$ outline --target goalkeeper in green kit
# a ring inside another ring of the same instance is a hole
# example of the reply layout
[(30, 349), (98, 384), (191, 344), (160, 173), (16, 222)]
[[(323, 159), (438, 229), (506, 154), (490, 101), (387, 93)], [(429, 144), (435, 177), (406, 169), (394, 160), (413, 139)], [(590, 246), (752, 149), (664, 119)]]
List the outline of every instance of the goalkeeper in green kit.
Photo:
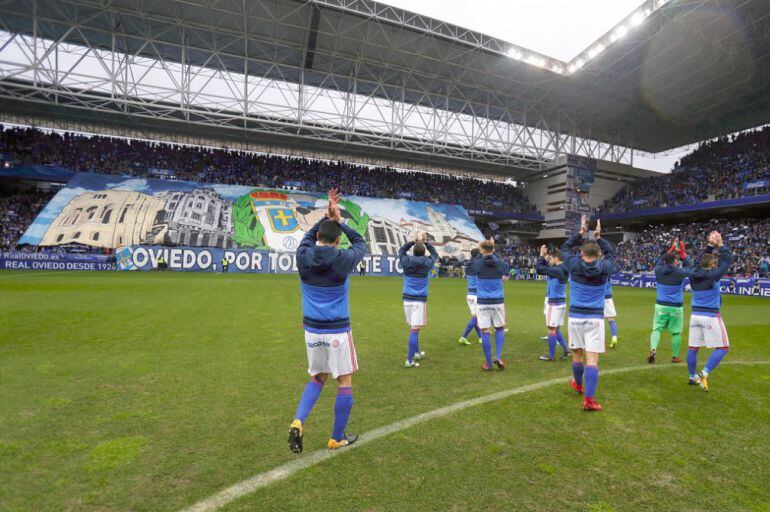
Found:
[(659, 259), (655, 268), (657, 294), (653, 324), (653, 328), (650, 338), (650, 350), (647, 361), (651, 364), (655, 363), (657, 349), (662, 334), (666, 329), (671, 333), (672, 353), (672, 363), (681, 363), (680, 352), (683, 323), (683, 301), (684, 281), (689, 275), (689, 262), (685, 250), (685, 244), (677, 238), (664, 254)]

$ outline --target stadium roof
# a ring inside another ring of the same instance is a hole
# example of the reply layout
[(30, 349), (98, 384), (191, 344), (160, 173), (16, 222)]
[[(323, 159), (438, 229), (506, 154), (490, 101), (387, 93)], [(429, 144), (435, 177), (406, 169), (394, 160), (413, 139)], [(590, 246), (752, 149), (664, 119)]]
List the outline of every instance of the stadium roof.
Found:
[[(635, 26), (620, 38), (610, 32), (571, 62), (563, 63), (477, 32), (367, 0), (157, 0), (0, 0), (0, 29), (10, 36), (0, 40), (0, 110), (39, 109), (40, 103), (56, 103), (61, 112), (84, 108), (99, 116), (143, 116), (158, 122), (181, 122), (299, 137), (347, 146), (356, 144), (387, 150), (534, 169), (543, 168), (560, 154), (573, 153), (629, 163), (626, 148), (657, 152), (770, 122), (770, 11), (767, 0), (650, 0), (641, 6), (648, 18), (628, 23)], [(31, 62), (25, 66), (2, 56), (12, 41)], [(211, 82), (230, 90), (226, 97), (204, 102)], [(79, 59), (96, 59), (94, 77), (75, 70)], [(260, 103), (262, 94), (276, 96), (279, 90), (285, 100)], [(50, 62), (54, 46), (70, 57)], [(166, 73), (165, 81), (153, 74), (160, 68)], [(267, 94), (263, 80), (270, 80), (271, 92)], [(90, 50), (79, 56), (77, 47)]]

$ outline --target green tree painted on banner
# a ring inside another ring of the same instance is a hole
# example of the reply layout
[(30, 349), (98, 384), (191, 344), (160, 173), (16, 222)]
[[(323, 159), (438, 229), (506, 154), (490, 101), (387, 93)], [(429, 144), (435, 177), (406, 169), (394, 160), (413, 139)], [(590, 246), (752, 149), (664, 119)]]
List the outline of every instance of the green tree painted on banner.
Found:
[(238, 198), (233, 205), (232, 210), (232, 217), (234, 233), (233, 240), (237, 243), (239, 247), (248, 247), (256, 249), (271, 249), (264, 243), (264, 228), (258, 218), (255, 216), (251, 207), (251, 199), (248, 194)]
[[(340, 207), (348, 213), (349, 217), (346, 224), (352, 228), (365, 238), (368, 224), (370, 218), (368, 214), (362, 212), (361, 207), (355, 203), (344, 198), (340, 203)], [(350, 243), (346, 235), (343, 234), (341, 240), (340, 247), (345, 248), (349, 247)]]

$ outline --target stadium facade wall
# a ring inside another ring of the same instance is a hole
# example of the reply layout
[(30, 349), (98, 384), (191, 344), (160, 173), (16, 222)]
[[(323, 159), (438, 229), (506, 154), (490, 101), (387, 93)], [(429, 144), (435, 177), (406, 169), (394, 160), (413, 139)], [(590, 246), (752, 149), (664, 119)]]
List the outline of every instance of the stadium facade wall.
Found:
[(653, 172), (626, 165), (599, 160), (570, 156), (560, 158), (554, 167), (530, 179), (524, 191), (527, 198), (543, 213), (545, 225), (537, 238), (544, 239), (565, 238), (570, 234), (581, 213), (589, 214), (611, 197), (624, 186), (637, 180), (657, 174)]

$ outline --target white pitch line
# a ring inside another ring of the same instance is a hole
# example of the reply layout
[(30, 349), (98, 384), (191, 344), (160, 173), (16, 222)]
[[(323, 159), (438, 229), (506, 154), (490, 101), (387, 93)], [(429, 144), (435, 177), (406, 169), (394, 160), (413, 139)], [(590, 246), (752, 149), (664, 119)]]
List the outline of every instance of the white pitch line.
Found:
[[(333, 457), (360, 447), (381, 438), (416, 425), (472, 407), (499, 400), (558, 384), (565, 384), (565, 377), (559, 377), (497, 392), (479, 397), (462, 401), (392, 423), (361, 434), (357, 442), (349, 447), (336, 450), (322, 449), (296, 459), (263, 473), (258, 474), (222, 490), (214, 495), (183, 510), (180, 512), (213, 512), (236, 500), (271, 484), (289, 477), (300, 470), (314, 466)], [(602, 376), (656, 368), (648, 364), (636, 366), (605, 370), (601, 371)], [(723, 362), (723, 365), (761, 365), (770, 364), (770, 361)], [(666, 366), (665, 368), (682, 368), (675, 366)]]

